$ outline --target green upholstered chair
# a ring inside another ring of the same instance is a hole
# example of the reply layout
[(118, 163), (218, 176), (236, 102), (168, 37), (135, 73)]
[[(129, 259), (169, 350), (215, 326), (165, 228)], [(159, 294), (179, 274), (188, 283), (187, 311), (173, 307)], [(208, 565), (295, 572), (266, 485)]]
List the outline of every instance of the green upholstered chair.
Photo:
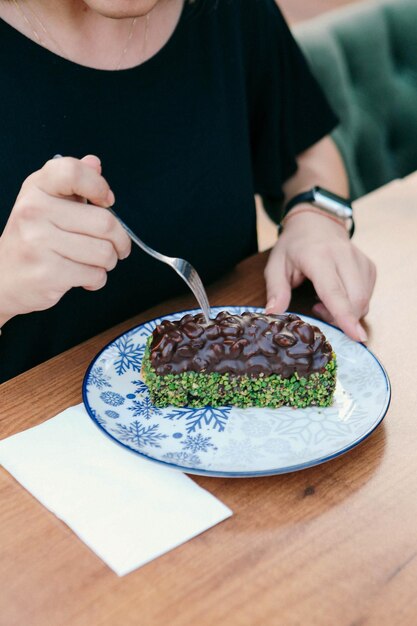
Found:
[(417, 169), (417, 0), (374, 0), (351, 5), (334, 11), (296, 26), (292, 31), (307, 57), (314, 73), (321, 84), (333, 108), (342, 122), (333, 136), (344, 158), (350, 180), (352, 197), (356, 198), (382, 185), (395, 178), (402, 177)]

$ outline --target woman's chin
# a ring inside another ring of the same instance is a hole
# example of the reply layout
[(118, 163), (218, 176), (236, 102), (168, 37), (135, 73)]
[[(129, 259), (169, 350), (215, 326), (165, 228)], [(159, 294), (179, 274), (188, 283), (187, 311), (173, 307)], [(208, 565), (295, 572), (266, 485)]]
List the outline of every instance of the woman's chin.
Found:
[(131, 17), (138, 17), (143, 16), (152, 11), (157, 4), (163, 0), (84, 0), (84, 3), (92, 10), (103, 16), (115, 19), (123, 19)]

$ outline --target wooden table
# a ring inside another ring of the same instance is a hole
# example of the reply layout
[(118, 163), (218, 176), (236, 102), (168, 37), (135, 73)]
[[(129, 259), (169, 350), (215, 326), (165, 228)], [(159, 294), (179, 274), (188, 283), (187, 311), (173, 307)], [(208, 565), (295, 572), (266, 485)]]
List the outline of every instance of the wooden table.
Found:
[[(376, 626), (417, 625), (417, 465), (416, 376), (417, 174), (377, 191), (357, 203), (357, 242), (377, 263), (379, 278), (369, 318), (370, 345), (388, 369), (393, 387), (393, 401), (385, 422), (367, 441), (349, 453), (326, 464), (294, 474), (265, 478), (232, 480), (195, 477), (196, 481), (233, 509), (235, 516), (125, 577), (117, 578), (67, 527), (44, 508), (2, 469), (0, 476), (1, 507), (0, 512), (0, 622), (1, 626), (132, 625), (183, 625)], [(44, 421), (68, 406), (80, 402), (82, 377), (88, 363), (105, 342), (132, 324), (132, 320), (69, 351), (0, 387), (1, 438)], [(263, 305), (265, 300), (262, 273), (266, 255), (259, 255), (242, 263), (235, 271), (210, 290), (213, 304)], [(185, 297), (160, 306), (134, 319), (135, 323), (192, 303)], [(309, 311), (305, 293), (292, 304), (293, 310)]]

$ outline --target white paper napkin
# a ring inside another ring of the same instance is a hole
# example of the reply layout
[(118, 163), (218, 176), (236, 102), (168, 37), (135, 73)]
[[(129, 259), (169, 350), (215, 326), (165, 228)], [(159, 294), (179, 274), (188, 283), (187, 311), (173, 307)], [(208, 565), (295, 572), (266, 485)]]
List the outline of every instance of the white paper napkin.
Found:
[(0, 441), (0, 463), (29, 491), (44, 505), (71, 528), (102, 560), (120, 576), (129, 572), (199, 534), (232, 515), (231, 510), (185, 475), (177, 471), (155, 464), (123, 449), (103, 435), (91, 421), (82, 404), (70, 408), (40, 425)]

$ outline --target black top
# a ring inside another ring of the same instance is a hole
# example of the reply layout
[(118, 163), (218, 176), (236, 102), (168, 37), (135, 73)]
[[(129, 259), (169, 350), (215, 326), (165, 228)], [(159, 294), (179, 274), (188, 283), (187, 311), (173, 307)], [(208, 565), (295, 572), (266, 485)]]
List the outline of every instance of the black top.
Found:
[[(66, 60), (41, 47), (0, 20), (0, 160), (0, 232), (3, 228), (23, 180), (56, 153), (79, 157), (92, 152), (101, 158), (105, 175), (116, 195), (116, 208), (124, 220), (150, 245), (165, 254), (187, 258), (207, 284), (256, 250), (254, 192), (279, 201), (282, 197), (282, 182), (296, 170), (295, 156), (331, 131), (336, 121), (273, 0), (198, 0), (194, 4), (185, 3), (179, 23), (166, 45), (151, 59), (133, 69), (113, 71), (91, 69)], [(108, 285), (97, 293), (73, 288), (53, 309), (16, 317), (5, 325), (0, 341), (0, 382), (185, 289), (176, 272), (134, 248), (130, 257), (109, 274)]]

